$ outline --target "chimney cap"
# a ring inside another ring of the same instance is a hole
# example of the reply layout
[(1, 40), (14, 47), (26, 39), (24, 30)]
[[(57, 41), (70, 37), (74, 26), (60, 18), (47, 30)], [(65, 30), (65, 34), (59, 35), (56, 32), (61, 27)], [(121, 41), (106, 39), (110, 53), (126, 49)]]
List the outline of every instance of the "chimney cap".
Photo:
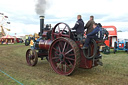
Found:
[(44, 19), (44, 16), (39, 16), (40, 19)]

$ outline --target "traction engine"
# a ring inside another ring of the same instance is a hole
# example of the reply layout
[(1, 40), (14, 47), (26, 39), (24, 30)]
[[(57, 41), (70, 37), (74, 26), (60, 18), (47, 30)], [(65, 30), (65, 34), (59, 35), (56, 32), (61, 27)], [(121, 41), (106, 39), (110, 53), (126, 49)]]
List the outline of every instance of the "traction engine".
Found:
[(82, 47), (84, 42), (79, 40), (77, 37), (76, 32), (77, 31), (71, 30), (71, 28), (65, 23), (61, 22), (55, 25), (54, 28), (51, 29), (49, 26), (44, 27), (44, 16), (40, 16), (40, 29), (39, 36), (40, 36), (36, 41), (34, 37), (33, 39), (34, 43), (33, 48), (27, 50), (26, 55), (26, 60), (29, 66), (34, 66), (37, 64), (38, 60), (38, 58), (41, 58), (42, 61), (45, 57), (50, 64), (53, 70), (57, 73), (61, 75), (70, 75), (75, 69), (79, 67), (82, 68), (90, 69), (93, 67), (100, 65), (102, 65), (102, 63), (100, 60), (102, 56), (100, 54), (99, 50), (99, 46), (103, 44), (104, 42), (104, 40), (101, 40), (97, 41), (93, 39), (90, 44), (88, 49), (86, 50), (82, 50), (81, 47)]

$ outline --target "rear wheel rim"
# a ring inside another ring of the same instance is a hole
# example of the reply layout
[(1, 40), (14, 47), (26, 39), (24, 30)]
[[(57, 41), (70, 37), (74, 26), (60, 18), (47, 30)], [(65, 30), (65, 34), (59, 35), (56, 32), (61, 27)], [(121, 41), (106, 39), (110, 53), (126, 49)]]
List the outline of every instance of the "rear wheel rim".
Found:
[(74, 43), (71, 45), (71, 43), (67, 40), (66, 39), (68, 38), (61, 38), (56, 40), (55, 40), (51, 46), (49, 52), (49, 58), (50, 64), (54, 71), (59, 74), (64, 75), (70, 75), (78, 64), (79, 60), (78, 61), (79, 56), (75, 53), (77, 53), (79, 52), (76, 52), (76, 48), (78, 47), (74, 48), (75, 45), (73, 45)]

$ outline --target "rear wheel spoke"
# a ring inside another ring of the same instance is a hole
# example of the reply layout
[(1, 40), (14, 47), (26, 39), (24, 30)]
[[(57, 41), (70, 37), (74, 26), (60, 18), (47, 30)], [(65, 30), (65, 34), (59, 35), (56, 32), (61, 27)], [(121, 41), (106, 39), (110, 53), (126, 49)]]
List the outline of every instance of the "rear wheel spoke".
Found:
[(55, 52), (56, 55), (59, 56), (59, 54)]
[(62, 53), (63, 53), (66, 47), (66, 43), (65, 41), (64, 46)]
[(60, 51), (53, 47), (54, 50), (60, 53)]
[(68, 43), (65, 49), (65, 52), (68, 51), (69, 47), (69, 45)]
[(68, 61), (73, 68), (73, 65), (69, 59)]
[(67, 56), (75, 56), (75, 54), (67, 54)]
[(60, 46), (58, 46), (59, 50), (60, 54), (61, 53), (61, 49)]
[(59, 59), (59, 57), (53, 57), (52, 60)]
[(61, 68), (63, 72), (63, 64), (61, 64)]
[(57, 65), (58, 62), (59, 64), (60, 60), (61, 59), (57, 59), (57, 60), (53, 62)]
[(75, 60), (75, 59), (67, 57), (64, 57), (68, 60), (76, 61)]
[(66, 72), (67, 69), (66, 64), (65, 65), (65, 74)]
[(70, 67), (65, 60), (65, 63), (70, 70)]
[(71, 49), (64, 54), (66, 55), (72, 51), (74, 50), (72, 49)]
[(60, 62), (59, 65), (58, 64), (56, 68), (57, 70), (60, 66), (62, 62)]
[(60, 48), (61, 53), (63, 48), (62, 42), (59, 42), (58, 48), (59, 46)]

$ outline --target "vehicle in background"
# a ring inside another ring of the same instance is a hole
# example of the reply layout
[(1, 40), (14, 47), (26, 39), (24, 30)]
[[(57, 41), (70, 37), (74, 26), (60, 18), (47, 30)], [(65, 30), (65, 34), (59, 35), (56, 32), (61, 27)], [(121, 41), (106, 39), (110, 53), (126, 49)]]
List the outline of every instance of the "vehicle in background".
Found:
[(128, 40), (127, 39), (123, 40), (119, 40), (118, 38), (118, 41), (114, 42), (114, 55), (116, 51), (121, 50), (126, 51), (128, 54)]
[(23, 43), (23, 42), (22, 38), (16, 38), (16, 42), (19, 43)]
[(114, 42), (118, 41), (117, 40), (117, 30), (115, 26), (102, 26), (102, 28), (105, 28), (109, 33), (108, 40), (105, 40), (105, 43), (108, 47), (113, 48), (114, 48)]

